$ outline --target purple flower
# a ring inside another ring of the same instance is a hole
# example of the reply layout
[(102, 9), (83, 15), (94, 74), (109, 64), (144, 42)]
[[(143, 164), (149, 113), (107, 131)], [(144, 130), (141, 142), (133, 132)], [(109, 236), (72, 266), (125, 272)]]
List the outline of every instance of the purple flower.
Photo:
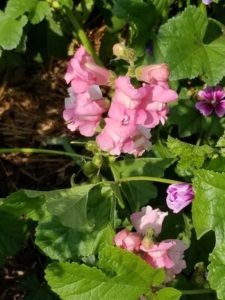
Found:
[(202, 0), (202, 3), (206, 5), (208, 5), (212, 3), (212, 0)]
[(170, 185), (167, 189), (167, 196), (166, 200), (167, 204), (168, 207), (173, 210), (174, 213), (177, 213), (181, 211), (181, 210), (192, 202), (194, 197), (194, 193), (192, 187), (192, 185), (187, 183), (182, 183), (180, 184), (174, 184)]
[(199, 111), (202, 115), (207, 116), (211, 115), (214, 111), (218, 117), (220, 117), (224, 116), (225, 112), (225, 94), (224, 90), (221, 86), (217, 86), (215, 87), (208, 87), (198, 92), (198, 96), (199, 100), (196, 104), (195, 106)]

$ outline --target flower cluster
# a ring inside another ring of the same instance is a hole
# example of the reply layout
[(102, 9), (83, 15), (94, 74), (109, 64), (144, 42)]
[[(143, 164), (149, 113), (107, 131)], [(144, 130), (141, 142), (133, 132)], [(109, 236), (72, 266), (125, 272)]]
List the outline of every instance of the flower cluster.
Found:
[[(63, 115), (68, 127), (71, 131), (79, 130), (82, 135), (89, 137), (95, 135), (97, 129), (101, 123), (105, 126), (96, 138), (96, 142), (101, 149), (109, 152), (113, 155), (118, 155), (122, 153), (128, 153), (137, 156), (141, 155), (151, 144), (149, 140), (151, 136), (150, 130), (155, 127), (160, 123), (164, 124), (167, 118), (168, 111), (168, 107), (167, 103), (177, 100), (178, 96), (176, 92), (170, 89), (168, 85), (169, 70), (165, 64), (142, 66), (136, 69), (136, 79), (140, 80), (138, 88), (133, 85), (129, 76), (120, 76), (117, 78), (111, 71), (96, 65), (91, 56), (85, 51), (84, 47), (80, 47), (70, 61), (65, 76), (66, 82), (72, 86), (69, 89), (69, 97), (65, 99), (65, 108)], [(100, 86), (107, 86), (114, 89), (114, 93), (109, 106), (107, 101), (103, 96)], [(106, 117), (102, 118), (105, 113)]]
[(175, 239), (170, 239), (159, 242), (156, 242), (155, 239), (160, 233), (162, 229), (162, 224), (165, 218), (168, 214), (167, 212), (163, 212), (158, 209), (154, 209), (150, 206), (146, 206), (148, 207), (143, 207), (141, 211), (134, 213), (130, 216), (131, 222), (137, 232), (131, 232), (126, 229), (124, 229), (117, 233), (114, 239), (114, 242), (116, 246), (120, 247), (136, 254), (143, 258), (144, 260), (154, 268), (164, 268), (166, 272), (167, 277), (167, 281), (173, 279), (175, 275), (180, 273), (186, 266), (186, 264), (183, 258), (184, 252), (187, 248), (185, 244), (181, 240)]

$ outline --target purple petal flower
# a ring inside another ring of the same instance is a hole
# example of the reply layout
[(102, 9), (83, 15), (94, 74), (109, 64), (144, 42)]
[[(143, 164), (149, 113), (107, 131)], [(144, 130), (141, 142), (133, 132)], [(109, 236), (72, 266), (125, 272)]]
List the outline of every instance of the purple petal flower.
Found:
[(222, 117), (225, 113), (225, 102), (224, 104), (225, 98), (225, 93), (223, 88), (219, 86), (215, 86), (217, 87), (208, 87), (198, 92), (198, 97), (199, 101), (197, 102), (195, 106), (199, 111), (202, 115), (207, 116), (211, 115), (215, 110), (215, 114), (219, 117)]
[(180, 212), (183, 208), (187, 206), (192, 202), (194, 197), (194, 193), (192, 187), (192, 185), (187, 183), (183, 183), (179, 184), (173, 184), (168, 187), (167, 192), (167, 196), (166, 200), (167, 204), (168, 207), (173, 210), (174, 213), (176, 213)]

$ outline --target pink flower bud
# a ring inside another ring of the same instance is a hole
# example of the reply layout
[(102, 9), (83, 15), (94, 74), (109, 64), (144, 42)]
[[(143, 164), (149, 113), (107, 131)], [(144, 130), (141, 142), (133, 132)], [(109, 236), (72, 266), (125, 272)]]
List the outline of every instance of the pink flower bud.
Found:
[(167, 212), (163, 212), (158, 209), (152, 209), (152, 207), (151, 206), (147, 206), (142, 208), (141, 212), (137, 212), (132, 214), (130, 217), (131, 221), (137, 232), (144, 235), (147, 234), (147, 233), (149, 229), (153, 229), (154, 231), (155, 236), (159, 235), (161, 231), (162, 227), (162, 222), (163, 224), (164, 219), (168, 214)]
[(136, 75), (137, 79), (143, 81), (147, 83), (158, 84), (168, 87), (167, 81), (168, 81), (169, 74), (169, 70), (167, 65), (165, 64), (152, 64), (154, 65), (140, 66), (140, 67), (136, 69)]
[(193, 200), (194, 196), (194, 191), (193, 193), (192, 185), (187, 183), (182, 183), (180, 184), (173, 184), (168, 187), (167, 192), (167, 196), (166, 201), (169, 208), (173, 210), (174, 213), (178, 213), (179, 212), (184, 208), (190, 204)]
[(131, 252), (138, 251), (140, 250), (141, 240), (141, 238), (139, 234), (134, 232), (129, 232), (128, 230), (124, 229), (117, 233), (114, 239), (114, 242), (116, 246), (127, 250)]

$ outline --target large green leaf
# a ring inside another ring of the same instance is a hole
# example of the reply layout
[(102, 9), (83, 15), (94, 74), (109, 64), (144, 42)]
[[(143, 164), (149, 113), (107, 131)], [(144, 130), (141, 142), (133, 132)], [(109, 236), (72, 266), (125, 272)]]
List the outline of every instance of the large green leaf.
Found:
[[(83, 220), (84, 226), (71, 227), (62, 225), (60, 217), (50, 217), (40, 222), (36, 230), (36, 244), (49, 256), (54, 259), (64, 260), (73, 257), (77, 257), (88, 256), (95, 253), (102, 244), (112, 244), (114, 232), (111, 227), (111, 205), (113, 205), (112, 200), (113, 194), (110, 188), (107, 187), (103, 188), (97, 186), (90, 192), (88, 199), (88, 204), (86, 208), (86, 215)], [(71, 219), (73, 215), (76, 222), (76, 217), (79, 213), (79, 207), (75, 207), (78, 209), (76, 212), (75, 208), (71, 209)], [(81, 211), (80, 221), (82, 221), (81, 217), (83, 213)], [(88, 227), (89, 223), (92, 227)]]
[(36, 6), (31, 9), (29, 15), (29, 21), (33, 24), (37, 24), (42, 21), (45, 17), (47, 17), (51, 15), (51, 8), (49, 4), (45, 1), (39, 1), (36, 5)]
[(99, 269), (73, 263), (54, 263), (48, 266), (46, 273), (46, 279), (52, 290), (58, 294), (62, 300), (93, 300), (97, 299), (106, 300), (112, 299), (123, 300), (136, 300), (143, 294), (149, 292), (151, 285), (156, 284), (160, 284), (164, 278), (162, 270), (154, 270), (139, 257), (126, 251), (116, 248), (107, 248), (102, 250), (100, 257), (99, 267), (104, 270), (107, 269), (107, 272), (105, 273)]
[(181, 292), (171, 287), (166, 287), (168, 288), (164, 288), (153, 294), (153, 298), (150, 299), (154, 300), (176, 300), (180, 299), (180, 298), (182, 294)]
[(47, 207), (51, 214), (58, 216), (64, 226), (68, 226), (77, 230), (85, 230), (90, 228), (89, 223), (87, 216), (87, 210), (88, 192), (95, 186), (92, 184), (86, 184), (82, 185), (78, 185), (68, 189), (57, 190), (44, 193), (46, 199)]
[(170, 19), (166, 24), (162, 25), (157, 36), (156, 45), (154, 53), (157, 61), (166, 62), (169, 66), (171, 73), (171, 79), (174, 80), (186, 78), (194, 78), (200, 75), (204, 75), (205, 81), (210, 85), (215, 85), (222, 79), (225, 74), (225, 37), (222, 33), (221, 29), (212, 21), (209, 22), (206, 15), (204, 15), (200, 9), (190, 5), (182, 14)]
[(1, 23), (0, 30), (0, 47), (1, 47), (5, 50), (11, 50), (15, 48), (19, 45), (22, 35), (23, 31), (23, 27), (25, 26), (27, 22), (27, 17), (25, 16), (20, 17), (22, 18), (17, 19), (13, 19), (3, 14), (4, 15), (0, 15), (0, 25)]
[(216, 237), (216, 243), (224, 242), (225, 234), (225, 174), (217, 173), (213, 171), (203, 170), (199, 170), (195, 172), (193, 184), (195, 192), (195, 197), (192, 208), (193, 220), (194, 226), (198, 237), (200, 237), (205, 233), (210, 230), (215, 231)]
[(194, 226), (198, 237), (201, 237), (205, 233), (211, 230), (215, 231), (216, 241), (216, 245), (210, 257), (209, 274), (208, 278), (211, 286), (213, 288), (217, 291), (218, 297), (223, 300), (225, 299), (225, 291), (223, 283), (225, 279), (225, 257), (224, 253), (225, 223), (225, 173), (220, 174), (213, 171), (203, 170), (197, 171), (193, 182), (195, 193), (195, 197), (192, 208)]

